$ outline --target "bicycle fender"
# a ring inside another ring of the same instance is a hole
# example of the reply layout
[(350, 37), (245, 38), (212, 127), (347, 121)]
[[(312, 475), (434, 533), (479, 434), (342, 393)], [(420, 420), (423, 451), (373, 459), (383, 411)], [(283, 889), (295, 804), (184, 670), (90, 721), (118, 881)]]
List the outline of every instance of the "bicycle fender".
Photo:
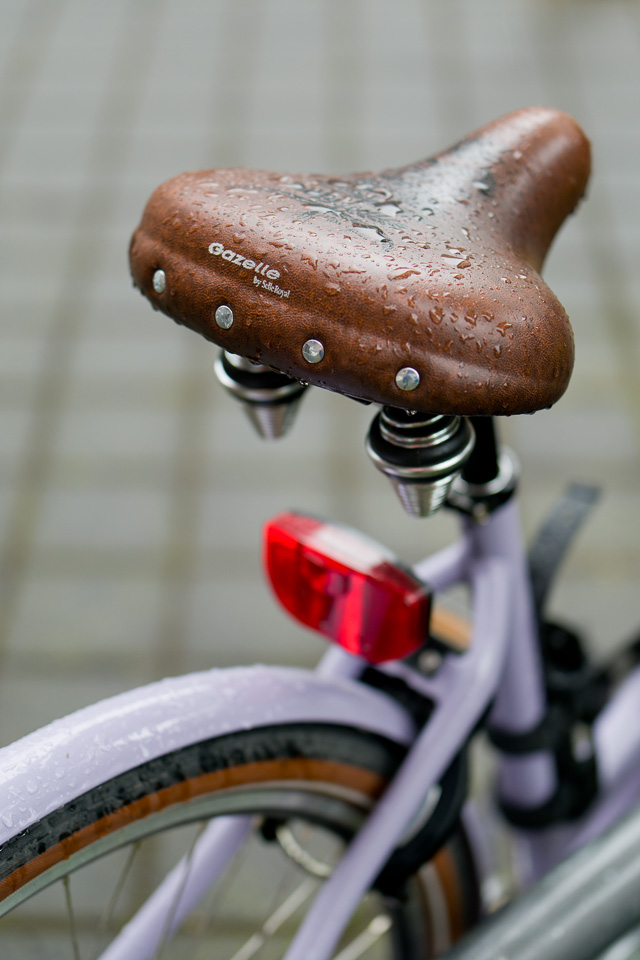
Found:
[(378, 691), (348, 679), (325, 677), (299, 669), (259, 665), (207, 671), (164, 680), (118, 695), (82, 709), (47, 726), (0, 750), (0, 844), (9, 839), (49, 812), (112, 777), (183, 746), (238, 731), (279, 724), (321, 722), (355, 727), (408, 745), (414, 737), (415, 723), (401, 705)]

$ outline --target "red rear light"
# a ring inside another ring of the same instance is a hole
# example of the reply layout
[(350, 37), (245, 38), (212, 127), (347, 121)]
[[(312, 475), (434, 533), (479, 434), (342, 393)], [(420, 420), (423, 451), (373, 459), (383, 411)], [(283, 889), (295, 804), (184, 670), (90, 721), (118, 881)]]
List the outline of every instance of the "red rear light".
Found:
[(347, 650), (374, 663), (403, 658), (421, 646), (427, 638), (430, 598), (427, 588), (409, 571), (398, 564), (386, 549), (350, 528), (324, 523), (309, 516), (286, 512), (268, 522), (264, 529), (264, 552), (266, 569), (275, 594), (288, 612), (303, 624), (318, 631)]

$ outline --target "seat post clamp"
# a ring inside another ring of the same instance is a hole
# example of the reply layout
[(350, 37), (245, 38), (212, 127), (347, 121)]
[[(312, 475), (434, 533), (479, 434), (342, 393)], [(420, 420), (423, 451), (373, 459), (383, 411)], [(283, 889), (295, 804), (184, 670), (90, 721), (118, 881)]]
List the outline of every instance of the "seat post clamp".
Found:
[(470, 483), (460, 476), (455, 479), (448, 496), (447, 503), (448, 507), (468, 516), (477, 523), (486, 523), (493, 512), (508, 501), (516, 493), (520, 471), (520, 466), (517, 458), (513, 452), (507, 448), (501, 448), (498, 459), (498, 473), (496, 477), (485, 483), (480, 484)]

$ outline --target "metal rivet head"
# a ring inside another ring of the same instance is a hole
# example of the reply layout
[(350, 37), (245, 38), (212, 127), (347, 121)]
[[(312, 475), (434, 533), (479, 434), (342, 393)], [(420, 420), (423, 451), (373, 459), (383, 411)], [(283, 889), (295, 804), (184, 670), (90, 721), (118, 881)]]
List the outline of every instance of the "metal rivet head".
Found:
[(415, 368), (409, 367), (401, 368), (396, 375), (395, 381), (398, 388), (404, 391), (411, 391), (417, 388), (420, 382), (420, 374)]
[(320, 362), (324, 356), (324, 346), (319, 340), (313, 339), (309, 339), (304, 344), (302, 348), (302, 353), (305, 360), (310, 363), (313, 364)]
[(221, 329), (228, 330), (233, 325), (234, 319), (233, 312), (229, 306), (225, 305), (220, 305), (215, 312), (215, 320), (217, 324)]
[(152, 283), (154, 291), (158, 294), (162, 294), (166, 287), (166, 276), (164, 270), (158, 268), (153, 275)]

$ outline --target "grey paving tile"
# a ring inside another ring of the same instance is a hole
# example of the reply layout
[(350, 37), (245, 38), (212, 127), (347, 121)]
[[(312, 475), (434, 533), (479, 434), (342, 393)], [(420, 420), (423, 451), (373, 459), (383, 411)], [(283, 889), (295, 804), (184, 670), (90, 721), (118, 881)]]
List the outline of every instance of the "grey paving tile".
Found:
[(164, 412), (144, 410), (139, 411), (134, 408), (128, 410), (125, 415), (121, 409), (111, 410), (73, 410), (64, 418), (57, 443), (57, 454), (62, 459), (82, 459), (103, 461), (112, 458), (119, 459), (128, 458), (139, 459), (154, 458), (164, 462), (165, 471), (174, 451), (177, 416), (175, 410)]
[(158, 339), (154, 338), (140, 339), (128, 338), (123, 342), (113, 342), (111, 338), (87, 335), (79, 340), (74, 356), (74, 374), (81, 381), (110, 380), (115, 393), (122, 381), (160, 377), (173, 378), (181, 376), (181, 354), (184, 355), (184, 343), (178, 338), (174, 344), (165, 338)]
[[(52, 659), (46, 650), (25, 663), (14, 662), (10, 679), (0, 678), (0, 743), (4, 745), (26, 735), (65, 714), (116, 694), (125, 689), (139, 674), (128, 665), (128, 671), (101, 660), (101, 670), (93, 668), (89, 674), (81, 669), (78, 660), (82, 661), (88, 652), (86, 647), (74, 664), (61, 660), (57, 674), (52, 672)], [(100, 656), (100, 651), (94, 652), (94, 663)]]
[[(54, 676), (67, 673), (81, 683), (95, 671), (96, 680), (106, 668), (121, 676), (121, 666), (136, 669), (144, 657), (150, 661), (162, 588), (157, 578), (127, 574), (123, 576), (80, 573), (81, 565), (69, 576), (32, 576), (21, 596), (14, 624), (7, 645), (8, 659), (15, 669), (22, 664), (29, 665), (30, 671), (45, 678), (45, 671)], [(57, 695), (52, 691), (51, 700)]]
[(570, 460), (578, 465), (594, 459), (602, 459), (608, 462), (636, 461), (639, 453), (631, 419), (618, 409), (604, 408), (599, 396), (589, 409), (584, 403), (580, 409), (566, 409), (560, 407), (550, 412), (542, 412), (518, 424), (522, 444), (528, 456), (542, 459), (550, 466), (556, 460)]
[(5, 382), (9, 380), (20, 381), (32, 381), (41, 374), (43, 365), (46, 355), (46, 342), (42, 335), (42, 330), (36, 331), (30, 330), (26, 331), (27, 335), (20, 335), (19, 328), (22, 324), (21, 311), (16, 311), (15, 322), (15, 332), (13, 336), (0, 336), (0, 376)]
[(187, 662), (195, 668), (202, 669), (211, 666), (219, 667), (256, 662), (312, 667), (326, 649), (326, 644), (318, 635), (303, 629), (287, 616), (285, 612), (277, 608), (265, 584), (254, 585), (258, 569), (255, 562), (246, 568), (247, 578), (226, 578), (222, 574), (213, 581), (208, 578), (196, 581), (192, 584), (186, 633)]
[[(228, 491), (227, 484), (217, 493), (208, 493), (204, 495), (198, 530), (198, 539), (202, 549), (224, 555), (225, 550), (233, 550), (239, 539), (245, 542), (253, 541), (254, 553), (258, 553), (261, 547), (261, 530), (265, 522), (283, 510), (304, 508), (304, 499), (310, 500), (308, 487), (305, 496), (297, 485), (282, 483), (275, 488)], [(323, 501), (321, 484), (312, 493), (314, 508), (321, 514), (328, 514), (329, 503)]]
[(25, 405), (4, 408), (0, 404), (0, 463), (5, 471), (17, 470), (20, 462), (26, 451), (26, 443), (31, 423), (34, 415), (32, 409)]
[(565, 573), (550, 604), (549, 615), (583, 631), (587, 640), (588, 648), (599, 660), (604, 661), (623, 646), (638, 636), (637, 571), (614, 568), (609, 579), (586, 577), (583, 570), (572, 576), (570, 572)]
[(146, 550), (153, 550), (161, 547), (166, 532), (168, 504), (166, 495), (157, 491), (121, 490), (103, 490), (98, 487), (86, 490), (51, 488), (46, 492), (36, 545), (44, 548), (61, 547), (109, 549), (123, 551), (140, 547)]

